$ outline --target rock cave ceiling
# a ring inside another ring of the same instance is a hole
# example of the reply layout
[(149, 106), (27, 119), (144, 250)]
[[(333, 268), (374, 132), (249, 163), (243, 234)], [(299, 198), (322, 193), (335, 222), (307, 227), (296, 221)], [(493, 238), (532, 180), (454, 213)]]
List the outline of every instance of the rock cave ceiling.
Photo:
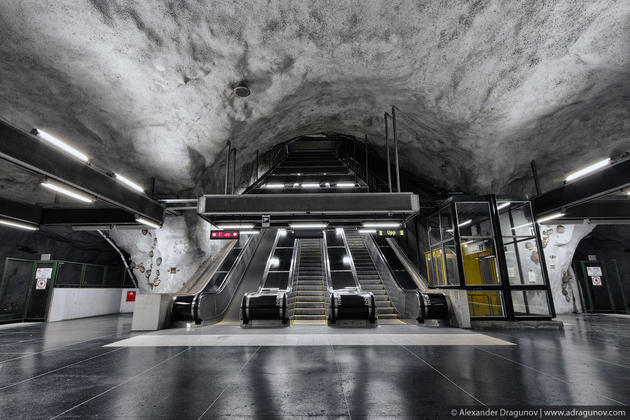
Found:
[[(544, 190), (558, 185), (568, 172), (592, 161), (630, 151), (630, 1), (474, 1), (298, 1), (294, 2), (238, 1), (29, 1), (0, 1), (0, 117), (25, 130), (38, 126), (87, 152), (99, 165), (125, 174), (148, 187), (155, 176), (158, 193), (173, 194), (196, 190), (219, 192), (214, 185), (198, 185), (201, 179), (214, 179), (221, 185), (222, 150), (229, 138), (239, 150), (239, 163), (252, 162), (257, 149), (263, 151), (294, 136), (323, 132), (367, 136), (375, 151), (383, 151), (383, 114), (392, 104), (400, 108), (401, 167), (444, 188), (472, 192), (531, 192), (530, 159), (536, 159)], [(28, 177), (14, 176), (3, 166), (0, 193), (11, 196), (28, 183)], [(243, 78), (248, 81), (253, 95), (242, 99), (232, 94), (231, 86)]]

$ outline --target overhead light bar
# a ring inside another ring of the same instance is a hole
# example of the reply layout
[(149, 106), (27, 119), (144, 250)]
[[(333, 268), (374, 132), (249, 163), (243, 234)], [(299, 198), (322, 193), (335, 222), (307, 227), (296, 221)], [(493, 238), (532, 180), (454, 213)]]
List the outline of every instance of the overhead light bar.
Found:
[(284, 184), (276, 183), (265, 184), (265, 188), (270, 189), (282, 189), (284, 188)]
[(34, 231), (38, 230), (38, 227), (31, 225), (21, 223), (7, 220), (5, 219), (0, 219), (0, 224), (16, 228), (27, 230)]
[(240, 234), (243, 235), (252, 235), (259, 234), (259, 231), (255, 230), (243, 230), (245, 231), (240, 231)]
[(606, 166), (610, 163), (611, 159), (607, 158), (570, 174), (565, 178), (565, 181), (568, 182), (576, 179), (602, 168)]
[(293, 224), (288, 225), (293, 229), (322, 229), (327, 227), (329, 225), (326, 223), (297, 223)]
[(114, 173), (116, 179), (135, 190), (139, 192), (144, 193), (144, 189), (141, 186), (134, 182), (124, 176), (117, 173)]
[(336, 186), (338, 188), (354, 188), (356, 184), (354, 183), (344, 182), (340, 182), (342, 183), (337, 183)]
[(564, 216), (564, 213), (560, 212), (556, 212), (558, 213), (555, 213), (537, 220), (538, 223), (541, 224), (547, 221), (562, 217)]
[(220, 230), (227, 229), (250, 229), (254, 228), (255, 224), (226, 224), (224, 225), (217, 225), (218, 229), (222, 229)]
[(41, 183), (42, 186), (46, 188), (65, 195), (80, 201), (88, 203), (92, 203), (96, 200), (94, 197), (87, 195), (75, 189), (62, 184), (57, 183), (49, 180), (46, 180)]
[(501, 210), (510, 206), (511, 204), (511, 202), (507, 202), (502, 204), (497, 207), (497, 210)]
[(358, 231), (359, 233), (368, 234), (372, 234), (377, 232), (377, 230), (375, 229), (359, 229)]
[(517, 230), (517, 229), (532, 225), (532, 222), (528, 222), (530, 223), (527, 223), (511, 228), (513, 230)]
[(39, 129), (33, 128), (30, 133), (37, 136), (43, 140), (60, 149), (68, 153), (85, 162), (89, 161), (88, 157), (83, 153), (79, 151), (75, 148), (62, 141), (51, 135)]
[(302, 188), (319, 188), (320, 186), (320, 184), (318, 183), (302, 183)]
[(458, 227), (462, 227), (467, 225), (471, 223), (472, 223), (472, 219), (468, 219), (470, 220), (467, 220), (459, 224)]
[(364, 222), (362, 227), (371, 228), (391, 228), (400, 227), (401, 223), (383, 222), (373, 222), (375, 223), (368, 222)]
[(169, 204), (176, 203), (183, 203), (196, 202), (199, 200), (195, 198), (196, 199), (162, 199), (158, 200), (158, 201)]
[(161, 228), (161, 226), (154, 222), (150, 220), (141, 217), (137, 217), (135, 218), (136, 222), (137, 222), (151, 227), (157, 229)]

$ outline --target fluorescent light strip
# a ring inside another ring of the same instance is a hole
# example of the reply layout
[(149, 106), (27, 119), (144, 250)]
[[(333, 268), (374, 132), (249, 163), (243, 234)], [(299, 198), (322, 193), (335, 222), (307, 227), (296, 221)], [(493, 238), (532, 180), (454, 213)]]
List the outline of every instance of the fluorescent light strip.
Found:
[(566, 177), (565, 181), (571, 181), (581, 177), (602, 168), (606, 166), (610, 163), (611, 159), (607, 158), (570, 174)]
[(378, 231), (375, 229), (361, 229), (357, 231), (360, 233), (367, 234), (369, 234), (376, 233)]
[(564, 216), (564, 213), (558, 212), (542, 218), (537, 220), (537, 221), (539, 224), (551, 220)]
[(467, 220), (459, 224), (458, 227), (462, 227), (467, 225), (471, 223), (472, 223), (472, 219), (468, 219), (470, 220)]
[(511, 202), (507, 202), (502, 204), (497, 207), (497, 210), (501, 210), (510, 206), (511, 204)]
[(224, 225), (217, 225), (218, 229), (224, 230), (227, 229), (250, 229), (254, 228), (255, 224), (228, 224)]
[(34, 134), (43, 140), (60, 149), (68, 153), (85, 162), (89, 160), (87, 156), (73, 147), (60, 140), (49, 134), (41, 130), (37, 129), (33, 129), (30, 133)]
[(512, 230), (516, 230), (520, 228), (528, 226), (532, 226), (533, 225), (532, 222), (531, 222), (524, 224), (511, 228)]
[(381, 228), (396, 227), (400, 227), (401, 224), (399, 223), (377, 222), (373, 223), (368, 222), (368, 223), (363, 222), (363, 227), (370, 228)]
[(343, 183), (337, 183), (336, 186), (338, 188), (354, 188), (356, 184), (354, 183), (347, 183), (341, 182)]
[(167, 203), (183, 203), (196, 202), (199, 200), (197, 199), (161, 199), (160, 202)]
[(270, 183), (272, 184), (267, 184), (266, 183), (265, 188), (270, 189), (282, 189), (284, 188), (284, 184), (274, 183)]
[(240, 231), (240, 234), (243, 235), (252, 235), (259, 234), (259, 231), (255, 230), (243, 230), (245, 231)]
[(289, 226), (293, 229), (321, 229), (325, 228), (329, 224), (325, 223), (307, 223), (301, 224), (297, 223), (299, 224), (290, 224)]
[(83, 202), (92, 203), (96, 200), (90, 196), (89, 196), (69, 187), (65, 186), (49, 181), (45, 181), (40, 184), (46, 188), (65, 195)]
[(38, 227), (21, 223), (5, 220), (0, 220), (0, 224), (16, 228), (33, 231), (38, 230)]
[(319, 188), (320, 186), (320, 184), (318, 183), (302, 183), (302, 188)]
[(135, 190), (139, 192), (144, 193), (144, 189), (141, 186), (134, 182), (124, 176), (117, 173), (114, 173), (116, 179), (130, 187)]
[(136, 219), (135, 220), (140, 223), (151, 227), (157, 229), (161, 228), (161, 226), (154, 222), (144, 218), (140, 217), (136, 217)]

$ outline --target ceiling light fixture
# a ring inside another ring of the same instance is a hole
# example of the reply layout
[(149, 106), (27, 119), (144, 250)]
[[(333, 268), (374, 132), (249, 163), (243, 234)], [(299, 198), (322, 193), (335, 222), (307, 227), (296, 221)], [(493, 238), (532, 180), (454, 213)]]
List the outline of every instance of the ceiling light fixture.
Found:
[(372, 234), (377, 232), (376, 229), (359, 229), (358, 231), (359, 233), (368, 234)]
[(135, 190), (139, 192), (144, 193), (144, 189), (141, 186), (134, 182), (124, 176), (117, 173), (114, 173), (116, 179), (130, 187)]
[(16, 228), (33, 231), (38, 230), (38, 227), (31, 225), (21, 223), (7, 220), (5, 219), (0, 219), (0, 224)]
[(65, 195), (80, 201), (88, 203), (93, 203), (96, 199), (79, 191), (73, 188), (48, 180), (46, 180), (41, 183), (42, 186), (46, 188)]
[(507, 203), (500, 204), (497, 208), (497, 210), (501, 210), (510, 206), (511, 204), (511, 202), (505, 202)]
[(297, 223), (293, 224), (288, 225), (293, 229), (322, 229), (327, 227), (329, 225), (326, 223)]
[(610, 163), (611, 159), (607, 158), (570, 174), (565, 178), (565, 181), (568, 182), (576, 179), (595, 171), (602, 168), (606, 166)]
[(224, 230), (227, 229), (250, 229), (254, 228), (255, 224), (227, 224), (223, 225), (217, 225), (218, 229)]
[(284, 184), (276, 183), (265, 184), (265, 188), (270, 189), (280, 189), (284, 188)]
[(255, 230), (243, 230), (245, 231), (240, 231), (240, 234), (243, 235), (254, 235), (259, 234), (259, 231)]
[(342, 183), (337, 183), (336, 186), (338, 188), (353, 188), (355, 187), (355, 183), (341, 182)]
[(56, 147), (66, 152), (85, 162), (89, 161), (88, 157), (83, 153), (79, 151), (75, 148), (62, 141), (51, 135), (39, 129), (34, 128), (33, 128), (30, 133), (38, 137)]
[(370, 228), (393, 228), (400, 227), (401, 223), (383, 222), (373, 222), (375, 223), (367, 222), (363, 222), (363, 227)]
[(320, 184), (318, 183), (302, 183), (302, 188), (319, 188), (320, 186)]
[(150, 220), (138, 216), (135, 217), (136, 222), (143, 224), (156, 229), (160, 229), (161, 227), (160, 225)]
[(242, 97), (246, 97), (250, 95), (251, 91), (247, 85), (247, 82), (243, 80), (239, 82), (234, 86), (233, 91), (237, 96)]
[(562, 217), (564, 216), (564, 213), (560, 212), (556, 212), (558, 213), (555, 213), (537, 220), (538, 223), (541, 224), (547, 221)]

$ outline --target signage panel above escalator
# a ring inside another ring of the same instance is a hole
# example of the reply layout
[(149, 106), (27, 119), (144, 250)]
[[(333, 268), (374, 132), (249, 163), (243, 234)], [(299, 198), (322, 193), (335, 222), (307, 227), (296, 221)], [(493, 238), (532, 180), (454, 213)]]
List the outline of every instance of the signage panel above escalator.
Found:
[(234, 239), (238, 239), (240, 235), (240, 231), (231, 231), (217, 230), (213, 230), (210, 234), (210, 239), (213, 240)]

